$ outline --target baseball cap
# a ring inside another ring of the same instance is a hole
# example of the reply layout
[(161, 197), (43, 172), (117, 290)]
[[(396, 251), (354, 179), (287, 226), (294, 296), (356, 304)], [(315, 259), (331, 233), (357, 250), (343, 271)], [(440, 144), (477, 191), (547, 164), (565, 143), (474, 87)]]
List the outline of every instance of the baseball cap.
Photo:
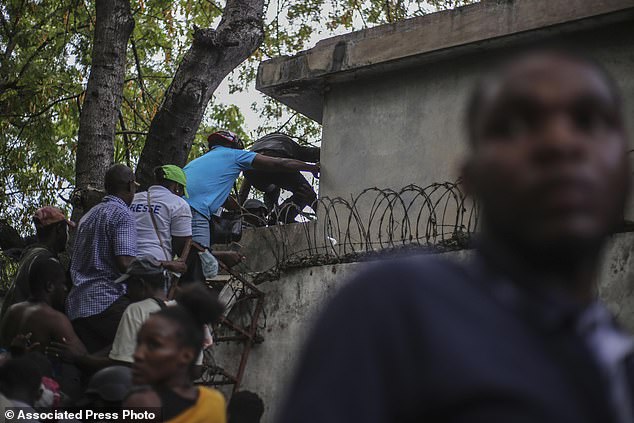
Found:
[(47, 206), (37, 209), (33, 216), (33, 220), (36, 228), (40, 228), (63, 221), (64, 221), (72, 228), (76, 227), (75, 223), (66, 218), (65, 214), (58, 208), (53, 206)]
[(126, 271), (122, 276), (115, 280), (115, 283), (121, 283), (134, 276), (163, 276), (164, 270), (158, 261), (151, 257), (142, 257), (140, 258), (136, 258), (131, 262)]
[(164, 179), (176, 182), (183, 186), (185, 198), (189, 196), (188, 195), (186, 187), (187, 183), (186, 176), (183, 170), (179, 167), (175, 165), (165, 165), (160, 168), (164, 171)]
[(243, 146), (242, 142), (238, 136), (233, 132), (226, 130), (221, 130), (213, 133), (208, 136), (207, 140), (210, 147), (216, 143), (225, 143), (235, 148), (241, 149)]

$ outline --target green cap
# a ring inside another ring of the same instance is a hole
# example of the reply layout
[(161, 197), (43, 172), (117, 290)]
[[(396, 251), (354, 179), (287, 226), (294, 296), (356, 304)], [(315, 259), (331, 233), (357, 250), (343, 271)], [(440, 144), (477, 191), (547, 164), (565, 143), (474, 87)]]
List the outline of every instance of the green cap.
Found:
[(175, 165), (165, 165), (160, 168), (164, 171), (164, 179), (176, 182), (183, 186), (184, 192), (185, 197), (189, 197), (186, 188), (186, 176), (183, 170), (179, 167)]

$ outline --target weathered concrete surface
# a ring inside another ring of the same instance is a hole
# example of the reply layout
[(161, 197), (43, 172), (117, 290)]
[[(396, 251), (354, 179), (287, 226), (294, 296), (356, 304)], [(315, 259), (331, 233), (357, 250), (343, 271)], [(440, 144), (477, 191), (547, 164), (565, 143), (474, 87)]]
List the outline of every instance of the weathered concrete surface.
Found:
[[(314, 267), (286, 272), (280, 280), (264, 284), (259, 287), (266, 293), (265, 302), (266, 328), (261, 332), (265, 342), (254, 347), (251, 353), (241, 389), (250, 390), (259, 394), (263, 399), (266, 409), (263, 423), (271, 422), (288, 382), (294, 364), (301, 351), (301, 345), (317, 314), (334, 294), (359, 268), (359, 264), (339, 264), (341, 265)], [(235, 374), (242, 349), (240, 345), (223, 343), (215, 346), (214, 357), (218, 364)]]
[[(351, 263), (298, 269), (283, 274), (280, 280), (266, 283), (260, 286), (266, 293), (265, 307), (266, 317), (266, 328), (261, 331), (265, 341), (253, 348), (248, 364), (243, 382), (242, 388), (256, 392), (263, 398), (266, 408), (264, 423), (271, 422), (274, 414), (282, 397), (297, 358), (301, 351), (301, 346), (318, 313), (340, 288), (347, 283), (349, 279), (366, 264), (360, 263)], [(600, 278), (600, 295), (628, 329), (634, 332), (634, 313), (630, 304), (634, 299), (634, 233), (616, 234), (609, 243)], [(214, 357), (220, 365), (224, 365), (228, 370), (234, 372), (237, 367), (241, 350), (234, 344), (220, 344), (215, 347)], [(464, 260), (473, 253), (469, 250), (460, 250), (446, 255), (457, 260)]]
[(600, 282), (599, 287), (599, 292), (600, 296), (605, 303), (616, 316), (621, 323), (632, 333), (634, 333), (634, 236), (633, 233), (615, 235), (606, 249), (604, 263), (599, 278)]
[[(308, 252), (309, 242), (314, 245), (314, 241), (311, 237), (315, 230), (316, 221), (311, 222), (256, 228), (244, 228), (242, 238), (239, 243), (241, 246), (240, 253), (246, 257), (245, 263), (238, 268), (242, 272), (261, 272), (269, 270), (291, 255), (297, 255)], [(227, 250), (228, 245), (214, 245), (214, 250)]]
[(389, 70), (409, 68), (441, 59), (518, 43), (528, 40), (535, 42), (551, 37), (610, 24), (632, 18), (634, 11), (634, 0), (606, 0), (598, 1), (576, 0), (485, 0), (479, 3), (449, 11), (435, 13), (389, 25), (385, 25), (324, 40), (311, 49), (292, 57), (275, 58), (262, 63), (258, 71), (257, 88), (318, 122), (322, 120), (323, 90), (333, 81), (348, 81), (363, 76), (382, 74)]
[[(372, 186), (398, 189), (410, 183), (425, 186), (434, 182), (455, 180), (462, 155), (466, 150), (463, 116), (467, 98), (477, 78), (507, 51), (484, 51), (477, 55), (464, 56), (420, 67), (351, 82), (333, 84), (325, 95), (321, 165), (320, 196), (339, 196), (348, 197)], [(625, 102), (625, 115), (630, 133), (634, 133), (634, 33), (634, 20), (599, 30), (575, 34), (571, 43), (581, 47), (606, 67), (621, 88)]]

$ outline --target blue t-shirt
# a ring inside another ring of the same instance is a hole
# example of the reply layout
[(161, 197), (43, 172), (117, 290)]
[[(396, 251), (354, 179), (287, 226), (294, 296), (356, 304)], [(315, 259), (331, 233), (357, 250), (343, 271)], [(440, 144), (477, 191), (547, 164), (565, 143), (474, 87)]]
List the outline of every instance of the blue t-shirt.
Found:
[(241, 171), (252, 169), (252, 163), (257, 153), (217, 146), (207, 153), (187, 164), (184, 168), (187, 180), (187, 189), (189, 197), (185, 199), (191, 207), (209, 219), (222, 205), (226, 200), (234, 183)]

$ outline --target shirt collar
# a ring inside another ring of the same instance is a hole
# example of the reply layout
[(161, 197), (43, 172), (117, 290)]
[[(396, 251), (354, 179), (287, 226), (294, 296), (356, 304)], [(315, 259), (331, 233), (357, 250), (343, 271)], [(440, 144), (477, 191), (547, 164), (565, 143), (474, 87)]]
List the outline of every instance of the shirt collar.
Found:
[(102, 200), (102, 202), (113, 202), (117, 203), (122, 206), (127, 208), (128, 207), (126, 203), (120, 198), (116, 196), (112, 195), (106, 195)]
[(149, 190), (158, 191), (164, 191), (168, 193), (173, 194), (169, 189), (161, 185), (153, 185), (148, 188), (148, 192)]

